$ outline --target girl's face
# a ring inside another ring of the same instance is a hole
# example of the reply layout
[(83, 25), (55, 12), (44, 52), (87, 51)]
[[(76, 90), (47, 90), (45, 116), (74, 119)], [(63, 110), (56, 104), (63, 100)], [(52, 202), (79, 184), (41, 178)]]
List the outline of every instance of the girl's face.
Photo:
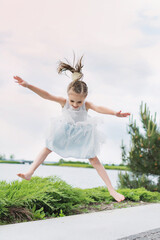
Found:
[(69, 103), (74, 109), (79, 108), (81, 106), (82, 106), (83, 103), (85, 99), (85, 97), (80, 94), (75, 93), (71, 88), (68, 93)]

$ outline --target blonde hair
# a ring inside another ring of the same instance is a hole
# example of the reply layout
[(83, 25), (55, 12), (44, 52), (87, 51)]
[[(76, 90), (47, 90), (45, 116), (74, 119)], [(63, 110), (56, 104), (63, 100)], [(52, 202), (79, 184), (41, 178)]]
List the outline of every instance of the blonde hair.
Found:
[(67, 94), (71, 88), (75, 93), (83, 95), (85, 98), (88, 94), (88, 88), (87, 84), (83, 81), (81, 80), (83, 77), (84, 76), (82, 72), (83, 64), (82, 66), (82, 62), (83, 54), (82, 56), (77, 62), (74, 67), (75, 57), (75, 53), (74, 55), (73, 66), (70, 64), (66, 58), (67, 63), (60, 61), (59, 60), (58, 69), (57, 67), (58, 74), (61, 74), (62, 72), (66, 72), (68, 69), (71, 73), (72, 71), (72, 83), (71, 81), (67, 88)]

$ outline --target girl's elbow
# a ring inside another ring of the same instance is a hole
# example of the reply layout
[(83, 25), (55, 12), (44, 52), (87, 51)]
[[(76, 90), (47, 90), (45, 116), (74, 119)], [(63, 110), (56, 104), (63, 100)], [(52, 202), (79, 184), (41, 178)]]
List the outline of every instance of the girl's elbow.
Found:
[(50, 94), (46, 92), (42, 97), (45, 99), (50, 100), (52, 100), (50, 98)]

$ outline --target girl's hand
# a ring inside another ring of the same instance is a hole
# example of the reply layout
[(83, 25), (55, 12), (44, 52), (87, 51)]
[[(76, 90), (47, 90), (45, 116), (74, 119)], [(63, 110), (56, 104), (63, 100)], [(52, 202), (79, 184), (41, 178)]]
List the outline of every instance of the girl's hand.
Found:
[(120, 117), (126, 117), (131, 114), (129, 113), (121, 113), (121, 111), (120, 111), (116, 113), (115, 116)]
[(24, 87), (28, 87), (29, 84), (25, 81), (19, 77), (18, 76), (14, 76), (12, 77), (18, 81), (14, 81), (16, 82), (20, 85)]

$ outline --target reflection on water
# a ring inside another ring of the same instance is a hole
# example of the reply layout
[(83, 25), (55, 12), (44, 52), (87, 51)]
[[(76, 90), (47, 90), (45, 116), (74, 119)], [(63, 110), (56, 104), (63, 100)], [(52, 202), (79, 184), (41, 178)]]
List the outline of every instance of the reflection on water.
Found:
[[(67, 167), (54, 166), (50, 166), (40, 165), (38, 169), (35, 172), (33, 176), (38, 176), (42, 177), (53, 176), (55, 175), (60, 177), (63, 180), (74, 187), (78, 187), (83, 189), (86, 188), (91, 188), (101, 186), (106, 186), (105, 184), (95, 169), (89, 168)], [(0, 164), (0, 180), (5, 180), (8, 182), (15, 180), (17, 180), (21, 181), (22, 179), (17, 176), (16, 174), (22, 172), (26, 172), (30, 167), (29, 163), (24, 165), (22, 164)], [(116, 170), (109, 170), (107, 169), (106, 171), (111, 181), (112, 185), (115, 189), (117, 189), (118, 173), (120, 172), (125, 173), (124, 171)], [(155, 177), (155, 182), (157, 182)]]

